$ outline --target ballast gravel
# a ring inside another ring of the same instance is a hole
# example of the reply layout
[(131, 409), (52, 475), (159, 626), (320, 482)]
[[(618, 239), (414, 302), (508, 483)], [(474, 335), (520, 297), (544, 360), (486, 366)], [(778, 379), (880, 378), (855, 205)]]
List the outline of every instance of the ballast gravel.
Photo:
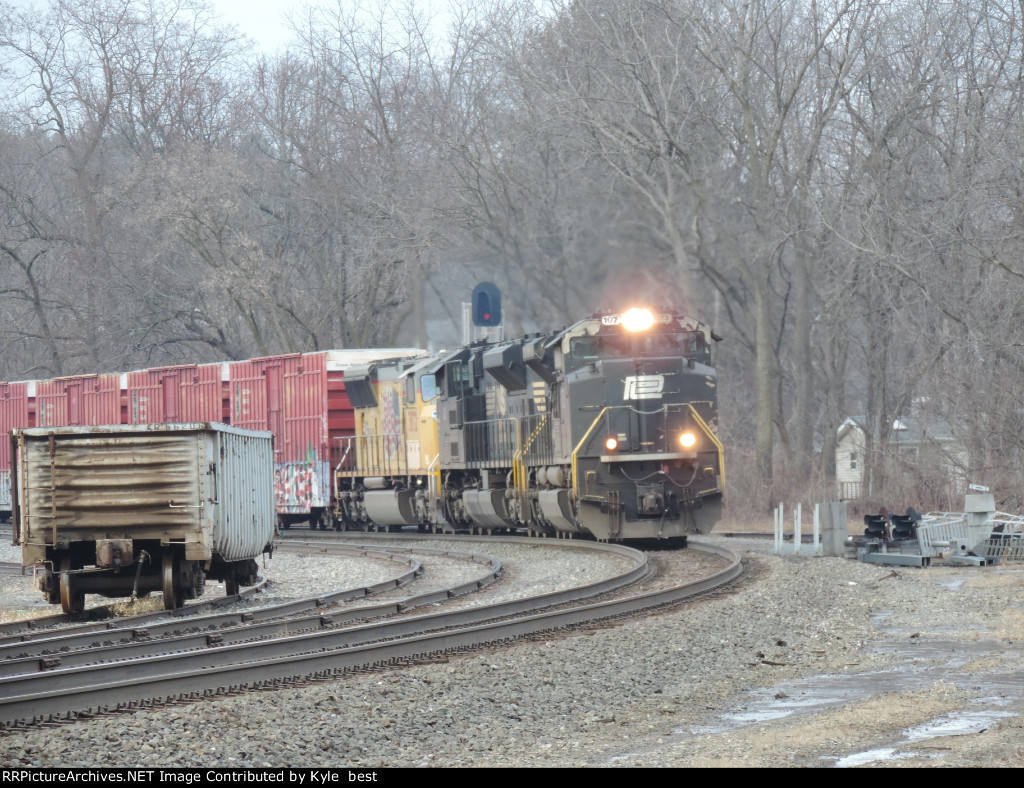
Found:
[[(413, 766), (477, 767), (720, 766), (1024, 766), (1024, 650), (1024, 572), (1012, 566), (919, 569), (865, 564), (843, 558), (795, 558), (770, 555), (770, 540), (711, 538), (739, 553), (749, 571), (731, 591), (614, 625), (452, 657), (440, 662), (351, 675), (306, 686), (251, 693), (0, 734), (0, 763), (9, 766), (85, 766), (368, 767)], [(708, 570), (691, 551), (653, 553), (658, 569), (683, 575)], [(507, 566), (525, 574), (531, 570), (509, 557)]]

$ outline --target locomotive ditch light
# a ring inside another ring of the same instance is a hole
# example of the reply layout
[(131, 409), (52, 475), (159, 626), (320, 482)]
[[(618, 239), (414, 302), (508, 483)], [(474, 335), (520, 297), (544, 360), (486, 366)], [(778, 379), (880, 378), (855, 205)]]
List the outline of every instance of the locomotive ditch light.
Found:
[(605, 442), (605, 446), (608, 451), (614, 451), (618, 446), (618, 442), (617, 438), (613, 436), (609, 436)]
[(680, 446), (685, 449), (691, 449), (696, 445), (697, 441), (696, 435), (693, 432), (687, 431), (680, 434), (679, 439)]
[(631, 308), (622, 314), (621, 318), (621, 322), (624, 328), (630, 332), (636, 332), (645, 331), (651, 328), (654, 323), (654, 315), (649, 309), (635, 308)]

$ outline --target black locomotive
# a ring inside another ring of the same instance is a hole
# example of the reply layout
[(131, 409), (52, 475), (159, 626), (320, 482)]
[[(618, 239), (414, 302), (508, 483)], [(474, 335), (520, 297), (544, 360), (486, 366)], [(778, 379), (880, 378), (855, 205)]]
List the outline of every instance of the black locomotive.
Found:
[(712, 331), (673, 310), (632, 309), (622, 313), (598, 313), (561, 330), (502, 342), (479, 342), (430, 358), (380, 361), (346, 372), (346, 387), (356, 413), (356, 437), (346, 440), (335, 477), (338, 527), (375, 530), (415, 524), (422, 529), (487, 531), (513, 529), (560, 535), (584, 534), (600, 540), (663, 539), (708, 532), (719, 519), (723, 499), (723, 447), (717, 436), (716, 378), (711, 358)]

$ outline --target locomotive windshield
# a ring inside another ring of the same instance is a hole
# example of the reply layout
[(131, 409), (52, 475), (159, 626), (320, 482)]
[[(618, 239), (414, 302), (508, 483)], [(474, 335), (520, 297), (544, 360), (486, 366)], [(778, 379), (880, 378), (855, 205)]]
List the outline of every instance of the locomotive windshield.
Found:
[(705, 352), (705, 344), (704, 335), (700, 332), (684, 332), (679, 333), (611, 334), (575, 337), (570, 340), (570, 352), (566, 363), (567, 371), (575, 370), (600, 359), (614, 359), (644, 357), (659, 357), (680, 355), (689, 356), (699, 356)]

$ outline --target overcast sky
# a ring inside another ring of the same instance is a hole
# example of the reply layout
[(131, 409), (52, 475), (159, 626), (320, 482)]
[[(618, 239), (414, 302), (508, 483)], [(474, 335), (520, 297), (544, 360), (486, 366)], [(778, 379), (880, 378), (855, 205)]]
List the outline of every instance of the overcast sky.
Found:
[[(226, 23), (236, 26), (240, 32), (250, 38), (269, 55), (292, 39), (285, 20), (289, 11), (299, 11), (306, 5), (333, 4), (336, 0), (314, 0), (310, 3), (303, 0), (206, 0)], [(447, 9), (447, 0), (414, 0), (418, 7), (431, 8), (435, 11)], [(42, 7), (48, 4), (45, 0), (6, 0), (19, 9), (33, 6)], [(358, 4), (367, 7), (367, 0), (363, 0)], [(348, 5), (356, 5), (343, 0)]]
[(285, 21), (286, 13), (290, 10), (300, 10), (305, 3), (282, 0), (208, 0), (216, 11), (222, 16), (224, 21), (237, 27), (239, 31), (255, 41), (264, 51), (270, 54), (290, 40), (291, 36)]

